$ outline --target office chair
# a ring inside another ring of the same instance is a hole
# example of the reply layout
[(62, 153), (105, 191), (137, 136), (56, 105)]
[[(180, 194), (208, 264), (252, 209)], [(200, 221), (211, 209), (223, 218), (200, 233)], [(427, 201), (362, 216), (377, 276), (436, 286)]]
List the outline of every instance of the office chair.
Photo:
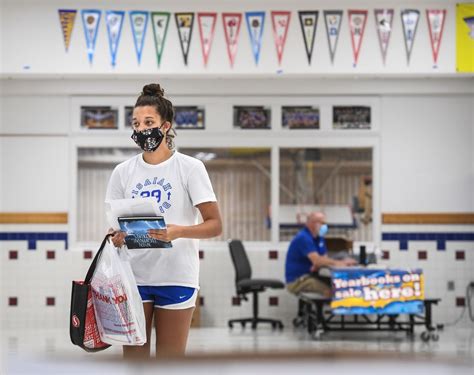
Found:
[(228, 242), (231, 256), (235, 271), (235, 275), (236, 291), (238, 296), (245, 300), (248, 300), (246, 295), (249, 293), (253, 293), (253, 317), (241, 319), (233, 319), (228, 321), (229, 328), (233, 328), (233, 323), (240, 323), (244, 328), (247, 322), (251, 324), (252, 329), (256, 329), (258, 323), (270, 323), (273, 328), (283, 328), (283, 323), (279, 320), (258, 317), (258, 293), (263, 292), (266, 288), (279, 289), (284, 288), (284, 284), (281, 281), (273, 279), (252, 279), (252, 271), (246, 252), (242, 243), (240, 240), (235, 239)]

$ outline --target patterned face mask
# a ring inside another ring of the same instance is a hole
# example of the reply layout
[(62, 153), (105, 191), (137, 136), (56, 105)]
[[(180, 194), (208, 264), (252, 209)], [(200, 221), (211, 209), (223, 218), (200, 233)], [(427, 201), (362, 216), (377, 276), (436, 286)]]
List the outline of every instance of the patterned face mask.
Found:
[(156, 150), (160, 145), (164, 138), (164, 135), (160, 128), (157, 127), (149, 129), (146, 129), (141, 132), (134, 130), (131, 137), (134, 141), (143, 151), (148, 152), (152, 152)]

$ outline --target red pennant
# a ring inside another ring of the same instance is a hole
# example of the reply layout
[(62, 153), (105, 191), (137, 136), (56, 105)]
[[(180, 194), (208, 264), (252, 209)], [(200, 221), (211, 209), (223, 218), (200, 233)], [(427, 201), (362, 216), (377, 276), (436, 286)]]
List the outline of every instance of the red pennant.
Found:
[(429, 32), (432, 50), (434, 63), (436, 66), (438, 57), (441, 41), (444, 29), (444, 25), (447, 11), (445, 10), (431, 10), (427, 9), (426, 12), (428, 23)]
[(238, 44), (238, 40), (242, 18), (242, 13), (223, 13), (222, 16), (225, 35), (227, 46), (228, 55), (231, 63), (231, 67), (233, 67), (237, 51)]
[(273, 31), (276, 46), (279, 65), (281, 65), (284, 49), (286, 43), (287, 35), (291, 18), (291, 12), (287, 11), (273, 11), (271, 12)]
[(354, 66), (357, 65), (360, 49), (362, 42), (363, 37), (368, 16), (368, 10), (348, 10), (349, 22), (351, 36), (351, 40), (354, 56)]
[(207, 66), (208, 61), (213, 41), (215, 28), (217, 17), (217, 13), (198, 13), (198, 20), (199, 30), (201, 42), (202, 52), (204, 61), (204, 65)]

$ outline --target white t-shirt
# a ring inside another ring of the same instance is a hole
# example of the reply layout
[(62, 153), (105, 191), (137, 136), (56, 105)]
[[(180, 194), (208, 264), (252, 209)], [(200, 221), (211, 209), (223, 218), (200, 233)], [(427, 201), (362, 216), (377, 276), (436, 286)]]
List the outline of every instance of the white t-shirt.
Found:
[[(116, 166), (113, 171), (107, 187), (106, 200), (147, 197), (153, 196), (157, 198), (158, 204), (167, 224), (173, 224), (187, 226), (198, 224), (199, 210), (194, 206), (206, 202), (215, 202), (216, 198), (208, 175), (203, 163), (199, 160), (175, 151), (170, 158), (160, 164), (152, 165), (145, 162), (140, 154)], [(163, 285), (175, 285), (199, 288), (199, 241), (195, 239), (188, 239), (180, 238), (172, 241), (173, 248), (153, 249), (136, 249), (130, 250), (132, 268), (138, 285), (158, 286)]]

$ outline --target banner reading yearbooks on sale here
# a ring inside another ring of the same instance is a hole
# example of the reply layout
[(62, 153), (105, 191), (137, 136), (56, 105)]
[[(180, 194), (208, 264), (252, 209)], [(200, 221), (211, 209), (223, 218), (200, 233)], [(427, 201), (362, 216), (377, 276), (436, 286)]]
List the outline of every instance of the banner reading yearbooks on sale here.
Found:
[(332, 312), (336, 314), (417, 314), (423, 312), (424, 302), (424, 276), (420, 269), (412, 270), (390, 269), (348, 268), (342, 269), (332, 269), (331, 274), (331, 279), (333, 290), (333, 297), (331, 303)]

